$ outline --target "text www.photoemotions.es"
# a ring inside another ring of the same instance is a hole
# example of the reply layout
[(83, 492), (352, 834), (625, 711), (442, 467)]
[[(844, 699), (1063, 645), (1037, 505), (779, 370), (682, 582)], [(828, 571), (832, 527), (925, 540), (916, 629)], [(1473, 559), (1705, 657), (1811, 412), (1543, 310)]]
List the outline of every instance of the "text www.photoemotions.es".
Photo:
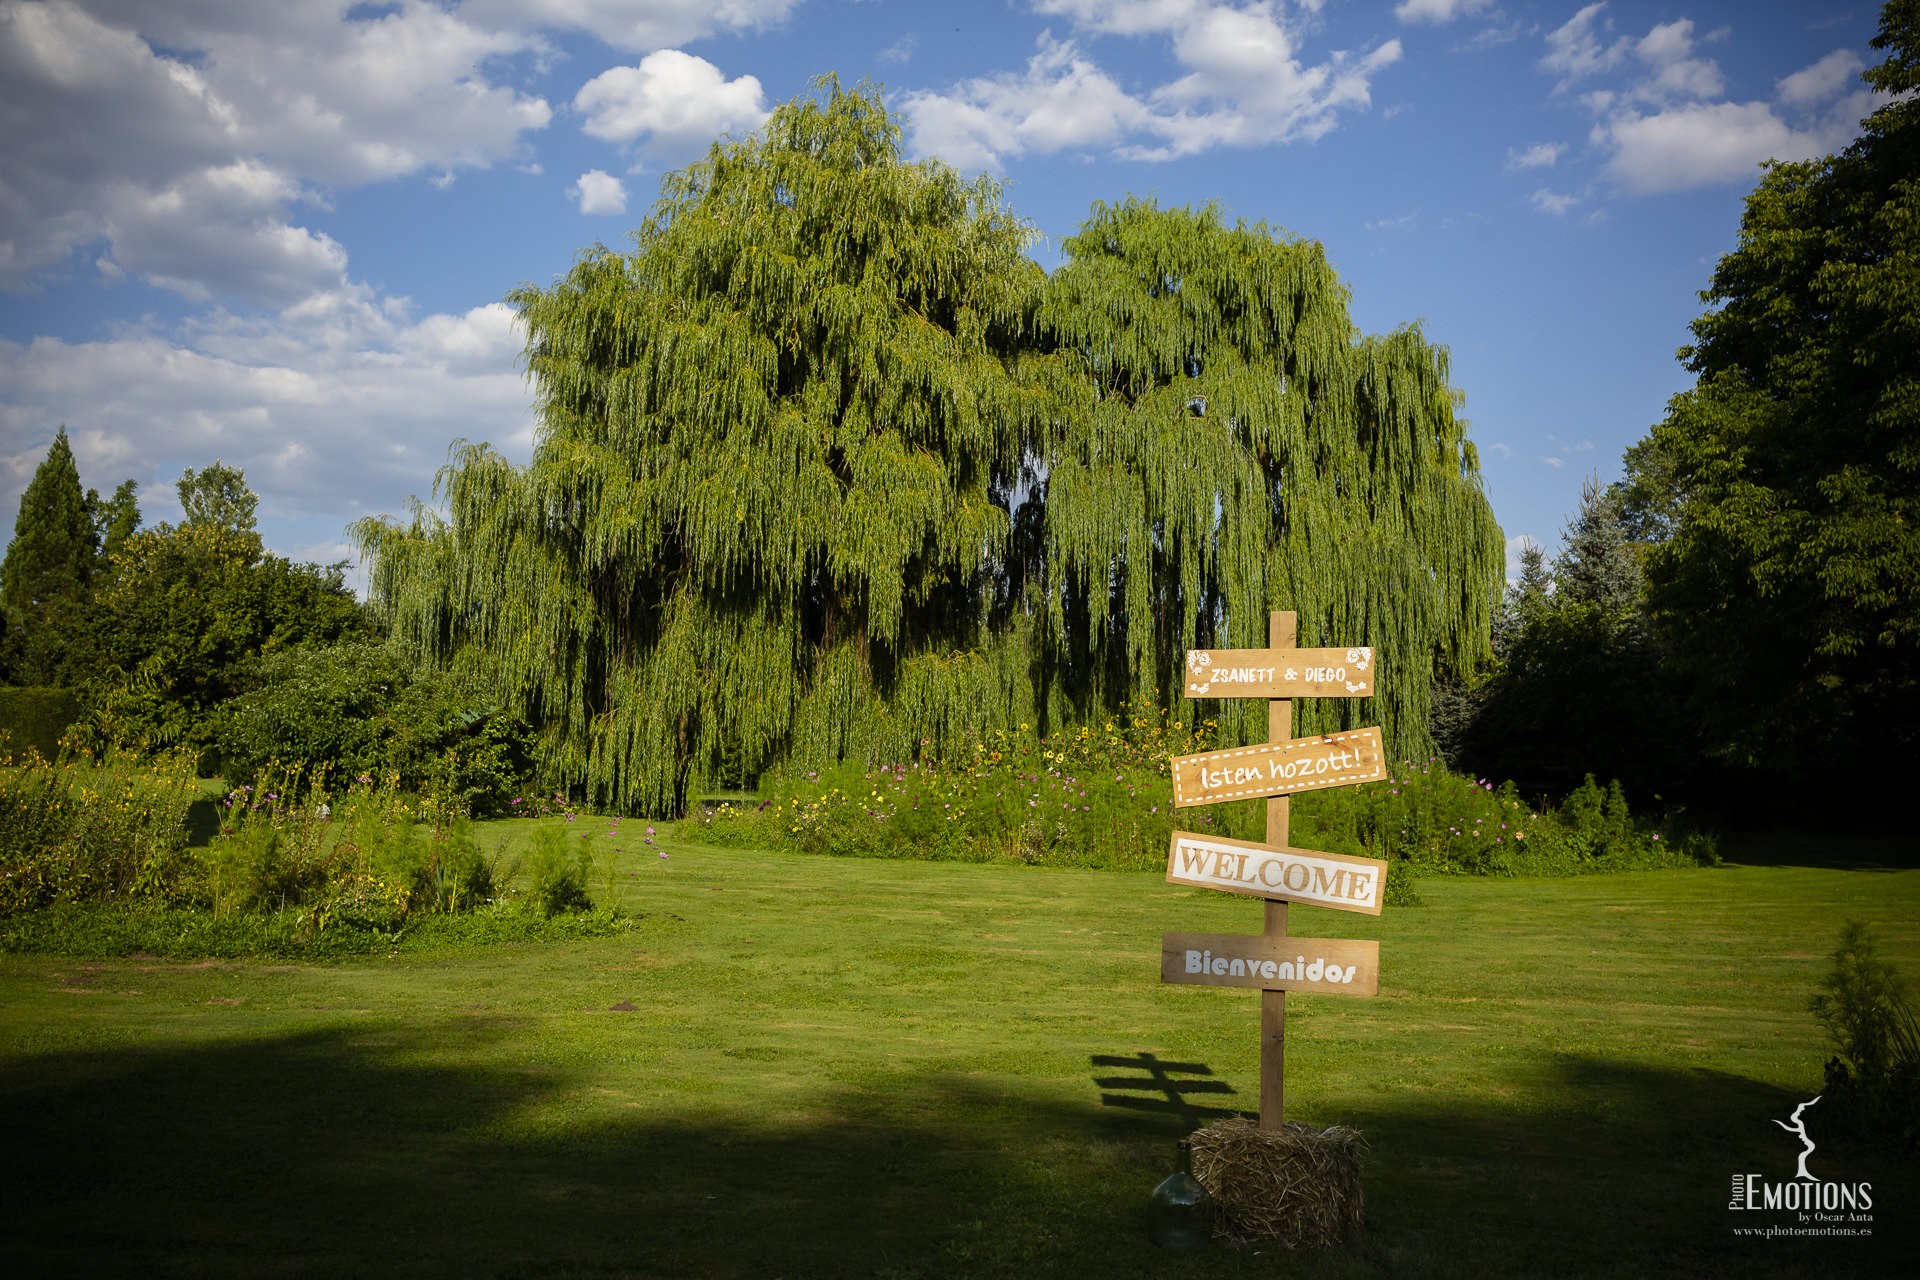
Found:
[(1817, 1148), (1806, 1127), (1804, 1112), (1820, 1100), (1818, 1096), (1796, 1107), (1789, 1121), (1773, 1120), (1776, 1125), (1799, 1138), (1803, 1145), (1792, 1179), (1773, 1181), (1758, 1173), (1734, 1174), (1728, 1209), (1744, 1211), (1792, 1211), (1794, 1220), (1760, 1225), (1734, 1225), (1735, 1235), (1771, 1238), (1813, 1236), (1870, 1236), (1872, 1232), (1872, 1185), (1868, 1182), (1823, 1181), (1810, 1171), (1807, 1162)]

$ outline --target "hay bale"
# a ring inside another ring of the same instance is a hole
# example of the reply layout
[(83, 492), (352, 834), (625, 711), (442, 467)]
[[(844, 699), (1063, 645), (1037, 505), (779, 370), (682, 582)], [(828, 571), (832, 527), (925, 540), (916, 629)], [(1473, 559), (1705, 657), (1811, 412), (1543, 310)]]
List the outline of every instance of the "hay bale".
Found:
[(1361, 1225), (1363, 1214), (1361, 1163), (1364, 1140), (1357, 1130), (1339, 1125), (1320, 1130), (1294, 1121), (1274, 1130), (1262, 1130), (1253, 1119), (1237, 1117), (1202, 1128), (1191, 1137), (1193, 1171), (1216, 1205), (1216, 1231), (1247, 1241), (1275, 1241), (1288, 1248), (1321, 1247), (1340, 1242)]

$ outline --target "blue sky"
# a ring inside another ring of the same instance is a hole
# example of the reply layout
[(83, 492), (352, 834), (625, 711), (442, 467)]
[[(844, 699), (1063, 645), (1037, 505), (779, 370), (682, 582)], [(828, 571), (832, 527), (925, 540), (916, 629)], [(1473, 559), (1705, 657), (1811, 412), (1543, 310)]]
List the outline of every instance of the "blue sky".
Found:
[(1094, 202), (1150, 195), (1166, 206), (1204, 202), (1323, 243), (1367, 332), (1415, 321), (1447, 348), (1509, 551), (1529, 537), (1552, 549), (1588, 475), (1617, 479), (1621, 456), (1690, 380), (1674, 359), (1716, 259), (1734, 245), (1742, 202), (1765, 158), (1798, 159), (1843, 148), (1874, 104), (1858, 80), (1879, 15), (1869, 3), (1429, 0), (478, 0), (353, 4), (335, 0), (0, 0), (0, 510), (8, 514), (62, 423), (89, 487), (137, 480), (147, 522), (178, 518), (173, 480), (218, 458), (246, 470), (269, 547), (303, 561), (346, 558), (346, 522), (427, 498), (453, 439), (487, 440), (524, 462), (535, 432), (507, 291), (554, 280), (592, 243), (620, 246), (656, 197), (659, 175), (698, 156), (717, 134), (744, 135), (821, 73), (882, 84), (910, 152), (1003, 178), (1048, 267)]

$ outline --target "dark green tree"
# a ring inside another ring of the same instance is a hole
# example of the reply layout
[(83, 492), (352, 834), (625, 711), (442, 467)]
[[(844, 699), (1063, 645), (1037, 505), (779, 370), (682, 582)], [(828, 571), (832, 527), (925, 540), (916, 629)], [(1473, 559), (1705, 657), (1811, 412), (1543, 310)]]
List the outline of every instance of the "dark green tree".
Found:
[(75, 676), (73, 647), (85, 623), (90, 588), (98, 551), (95, 527), (63, 425), (23, 493), (13, 535), (0, 570), (0, 606), (7, 614), (12, 645), (12, 679), (22, 685), (60, 685)]
[(217, 461), (199, 472), (189, 468), (175, 484), (184, 515), (181, 527), (218, 529), (240, 537), (257, 536), (255, 513), (257, 506), (257, 497), (246, 484), (243, 471)]
[(94, 525), (98, 556), (96, 562), (96, 573), (120, 549), (139, 527), (141, 515), (137, 501), (137, 484), (130, 479), (119, 484), (112, 497), (102, 498), (96, 490), (88, 489), (87, 506)]
[[(1302, 646), (1371, 645), (1379, 656), (1378, 698), (1306, 700), (1298, 717), (1303, 732), (1378, 722), (1401, 754), (1426, 754), (1433, 670), (1469, 671), (1488, 656), (1488, 624), (1501, 582), (1503, 541), (1484, 494), (1444, 352), (1410, 327), (1382, 337), (1361, 336), (1348, 313), (1348, 295), (1318, 245), (1249, 222), (1227, 226), (1213, 208), (1163, 210), (1144, 200), (1096, 206), (1049, 283), (1036, 319), (1041, 355), (1071, 378), (1071, 409), (1048, 419), (1035, 447), (1045, 461), (1046, 613), (1052, 663), (1075, 706), (1093, 712), (1179, 692), (1187, 648), (1265, 646), (1269, 609), (1296, 610)], [(1266, 734), (1265, 706), (1235, 699), (1218, 710), (1237, 736)]]
[(761, 133), (672, 176), (629, 256), (594, 249), (555, 287), (516, 292), (543, 420), (532, 466), (517, 470), (483, 447), (460, 447), (441, 479), (450, 514), (358, 524), (376, 599), (402, 641), (437, 660), (476, 670), (542, 730), (545, 768), (611, 805), (668, 813), (697, 788), (746, 779), (774, 759), (904, 758), (993, 725), (1070, 723), (1142, 698), (1175, 698), (1182, 648), (1200, 639), (1263, 644), (1268, 607), (1298, 609), (1305, 643), (1374, 644), (1396, 663), (1377, 711), (1397, 733), (1424, 741), (1427, 679), (1435, 654), (1483, 652), (1500, 547), (1440, 352), (1411, 331), (1362, 340), (1319, 247), (1134, 203), (1097, 214), (1053, 283), (1023, 254), (1031, 236), (988, 180), (966, 183), (938, 162), (907, 165), (877, 91), (828, 92), (778, 108)]
[(164, 524), (125, 537), (95, 584), (93, 634), (98, 670), (87, 688), (93, 726), (98, 740), (143, 747), (212, 745), (215, 727), (211, 712), (241, 688), (247, 665), (264, 653), (368, 635), (371, 623), (344, 581), (344, 563), (328, 566), (298, 563), (264, 552), (251, 518), (255, 500), (239, 471), (216, 464), (199, 473), (187, 472), (178, 486), (188, 518), (179, 526)]
[(526, 779), (532, 737), (524, 723), (501, 707), (490, 691), (465, 685), (449, 673), (422, 668), (391, 646), (361, 638), (333, 644), (277, 649), (248, 664), (241, 678), (243, 692), (224, 703), (216, 719), (217, 744), (224, 774), (235, 785), (302, 768), (310, 777), (324, 769), (336, 786), (349, 785), (358, 777), (395, 781), (401, 788), (459, 797), (472, 813), (503, 813)]
[(595, 248), (556, 286), (516, 291), (543, 421), (532, 467), (519, 471), (484, 447), (461, 447), (442, 477), (451, 523), (363, 521), (355, 531), (374, 564), (370, 588), (401, 638), (426, 653), (475, 665), (543, 731), (542, 758), (550, 774), (621, 808), (672, 812), (693, 791), (750, 776), (779, 754), (908, 757), (921, 741), (1033, 713), (1016, 627), (988, 628), (986, 604), (1011, 523), (995, 482), (1015, 472), (1024, 423), (1052, 402), (1008, 371), (1041, 271), (1022, 253), (1031, 237), (987, 180), (967, 184), (941, 163), (903, 164), (897, 130), (874, 93), (833, 86), (822, 101), (803, 99), (777, 109), (760, 133), (663, 180), (664, 196), (626, 256)]
[(1668, 519), (1672, 535), (1652, 549), (1647, 564), (1650, 605), (1710, 747), (1728, 761), (1774, 769), (1834, 758), (1899, 771), (1920, 763), (1920, 327), (1914, 323), (1920, 280), (1920, 78), (1915, 62), (1920, 0), (1891, 0), (1873, 44), (1889, 56), (1863, 78), (1890, 98), (1864, 122), (1861, 136), (1841, 154), (1804, 162), (1771, 164), (1747, 202), (1737, 247), (1721, 259), (1702, 298), (1714, 308), (1693, 323), (1694, 343), (1680, 354), (1698, 384), (1672, 400), (1666, 417), (1628, 457), (1640, 510)]
[(1524, 550), (1521, 579), (1511, 587), (1495, 632), (1499, 665), (1481, 689), (1475, 716), (1461, 734), (1457, 762), (1476, 773), (1513, 779), (1529, 791), (1565, 795), (1591, 774), (1613, 779), (1642, 798), (1669, 797), (1684, 789), (1692, 771), (1692, 747), (1658, 643), (1647, 622), (1638, 547), (1631, 541), (1618, 488), (1602, 489), (1596, 477), (1583, 486), (1581, 506), (1562, 533), (1561, 553), (1549, 570), (1539, 547)]

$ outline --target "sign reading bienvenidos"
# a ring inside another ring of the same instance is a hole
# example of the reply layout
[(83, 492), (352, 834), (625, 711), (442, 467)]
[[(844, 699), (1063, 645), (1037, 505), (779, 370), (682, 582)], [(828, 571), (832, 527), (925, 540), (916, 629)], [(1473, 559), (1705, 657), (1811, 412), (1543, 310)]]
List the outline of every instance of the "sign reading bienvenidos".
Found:
[(1287, 698), (1305, 696), (1334, 697), (1365, 697), (1374, 693), (1373, 654), (1371, 647), (1263, 650), (1188, 650), (1185, 690), (1189, 697)]
[(1382, 911), (1387, 864), (1379, 859), (1316, 852), (1176, 831), (1171, 838), (1166, 879), (1172, 883), (1223, 890), (1227, 892), (1377, 915)]
[(1378, 992), (1378, 941), (1366, 940), (1322, 940), (1288, 936), (1249, 936), (1170, 932), (1163, 934), (1162, 982), (1247, 987), (1372, 997)]
[(1384, 753), (1379, 728), (1369, 728), (1176, 757), (1170, 760), (1175, 807), (1188, 807), (1253, 797), (1266, 797), (1378, 780), (1384, 776)]

